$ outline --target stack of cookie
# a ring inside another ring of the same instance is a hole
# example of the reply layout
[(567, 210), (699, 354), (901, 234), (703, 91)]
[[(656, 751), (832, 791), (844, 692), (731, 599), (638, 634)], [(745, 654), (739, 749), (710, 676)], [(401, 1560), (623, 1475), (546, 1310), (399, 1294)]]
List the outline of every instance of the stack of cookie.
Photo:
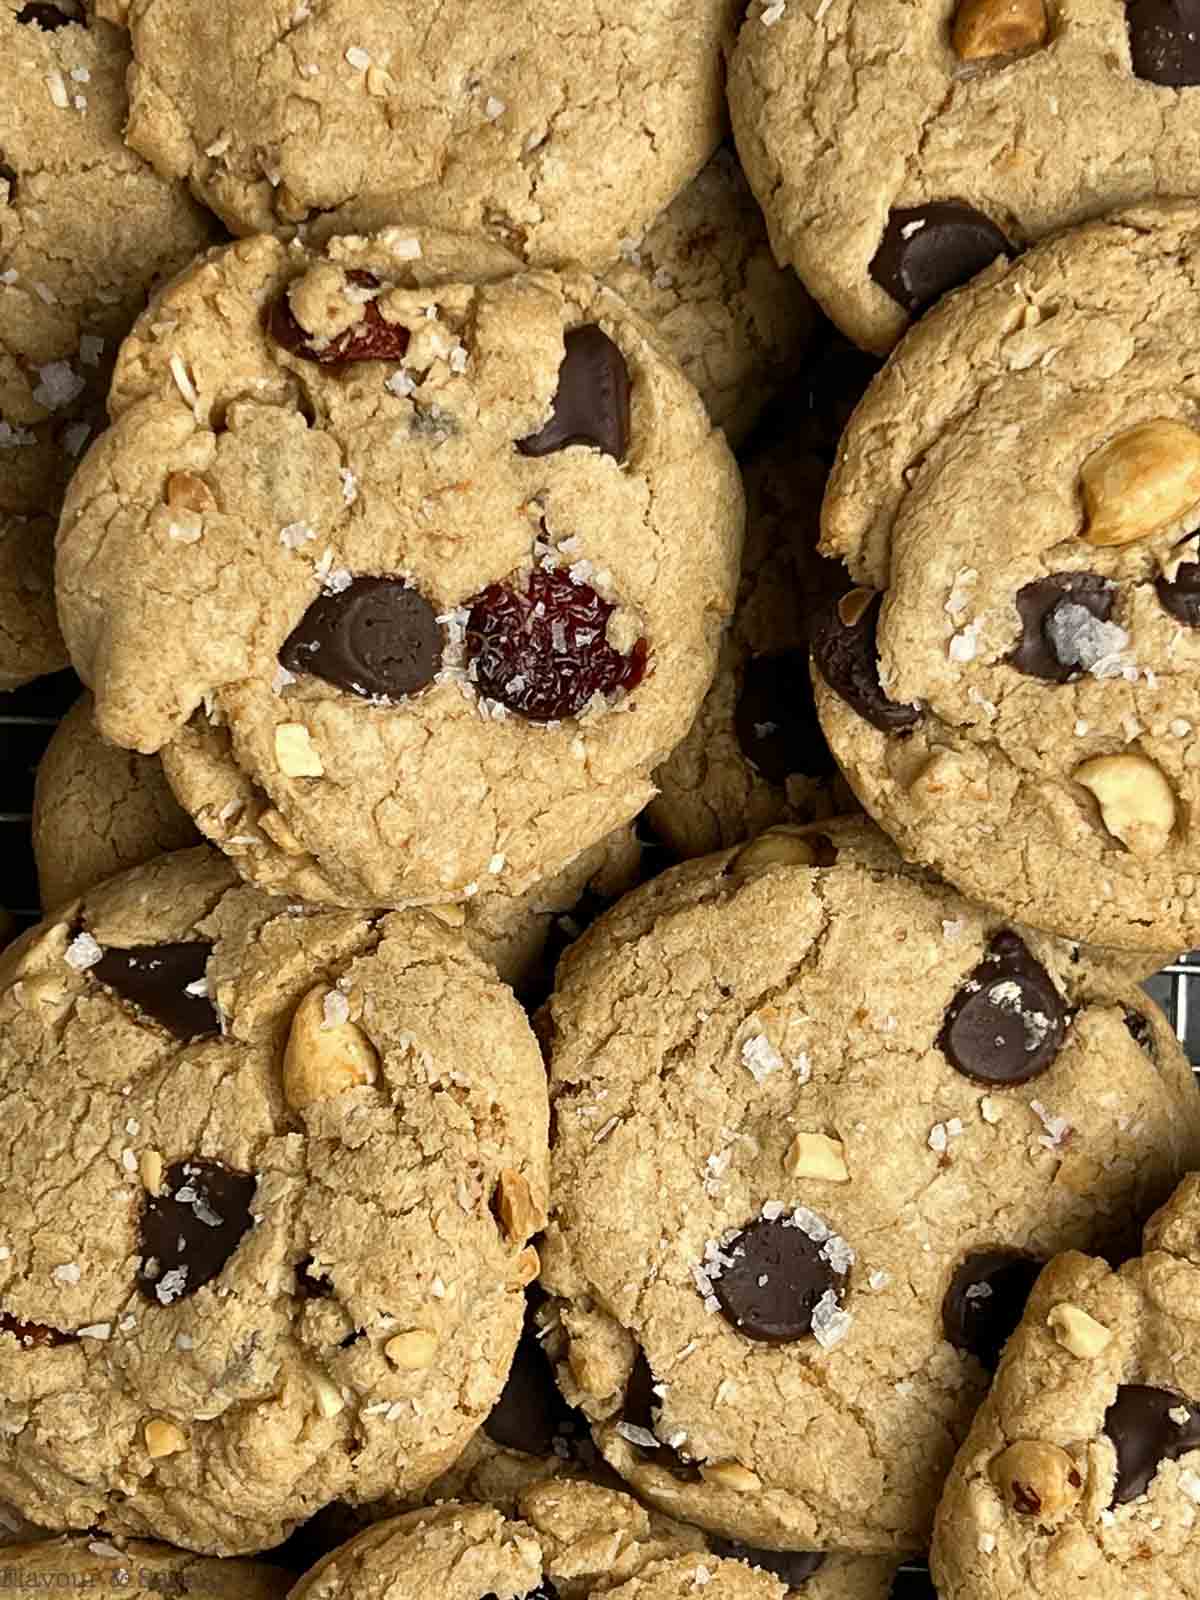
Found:
[(254, 0), (0, 0), (12, 89), (0, 114), (1, 683), (19, 720), (67, 660), (85, 687), (40, 760), (31, 826), (44, 911), (0, 959), (0, 1503), (13, 1585), (390, 1600), (887, 1600), (941, 1592), (949, 1600), (1200, 1594), (1200, 1095), (1178, 1039), (1139, 983), (1200, 936), (1197, 878), (1200, 459), (1194, 318), (1200, 293), (1200, 53), (1186, 0), (781, 0), (565, 4)]

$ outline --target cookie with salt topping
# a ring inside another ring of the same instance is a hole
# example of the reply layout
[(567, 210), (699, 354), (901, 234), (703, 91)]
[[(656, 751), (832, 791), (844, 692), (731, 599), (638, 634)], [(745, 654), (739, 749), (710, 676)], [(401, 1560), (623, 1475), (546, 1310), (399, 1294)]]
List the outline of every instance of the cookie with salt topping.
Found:
[(555, 1127), (550, 1218), (542, 1253), (549, 1347), (566, 1397), (588, 1414), (602, 1455), (650, 1505), (727, 1537), (762, 1547), (897, 1552), (925, 1547), (942, 1482), (1041, 1262), (1065, 1247), (1120, 1248), (1200, 1154), (1200, 1097), (1168, 1023), (1140, 991), (1077, 959), (1070, 947), (1007, 923), (902, 862), (865, 820), (770, 830), (748, 845), (670, 870), (626, 898), (568, 953), (543, 1019)]

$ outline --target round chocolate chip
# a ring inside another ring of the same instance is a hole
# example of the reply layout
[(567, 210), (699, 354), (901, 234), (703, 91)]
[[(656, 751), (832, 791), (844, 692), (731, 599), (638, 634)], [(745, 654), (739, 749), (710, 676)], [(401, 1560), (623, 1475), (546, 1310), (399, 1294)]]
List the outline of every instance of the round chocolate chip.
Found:
[(790, 775), (799, 774), (812, 778), (830, 777), (837, 769), (823, 737), (815, 708), (807, 650), (796, 650), (784, 653), (751, 657), (745, 664), (742, 685), (735, 712), (735, 730), (744, 756), (768, 782), (782, 786)]
[(1089, 618), (1108, 623), (1116, 594), (1110, 581), (1090, 571), (1053, 574), (1023, 586), (1015, 596), (1023, 634), (1008, 661), (1026, 675), (1063, 684), (1078, 677), (1089, 663), (1087, 641)]
[(1070, 1022), (1070, 1011), (1044, 967), (1034, 959), (1017, 934), (1005, 930), (994, 937), (983, 960), (951, 1001), (937, 1043), (955, 1068), (969, 1078), (989, 1084), (1014, 1085), (1024, 1083), (1046, 1071), (1057, 1056)]
[(1006, 1344), (1022, 1318), (1025, 1305), (1044, 1263), (1035, 1258), (1012, 1250), (998, 1249), (970, 1254), (954, 1272), (942, 1306), (942, 1319), (947, 1340), (956, 1348), (972, 1355), (989, 1371), (994, 1373)]
[[(367, 301), (360, 319), (348, 329), (326, 341), (319, 341), (299, 323), (292, 310), (286, 290), (271, 306), (266, 315), (267, 329), (277, 344), (298, 358), (328, 366), (375, 361), (400, 362), (406, 353), (410, 340), (409, 329), (385, 320), (374, 300)], [(361, 268), (347, 272), (347, 280), (363, 288), (376, 288), (380, 284), (375, 275)]]
[(400, 578), (359, 576), (338, 593), (322, 593), (308, 609), (279, 652), (280, 663), (291, 673), (314, 675), (346, 691), (370, 699), (398, 701), (429, 686), (442, 666), (442, 634), (434, 609), (422, 595)]
[(778, 1577), (790, 1589), (801, 1587), (821, 1568), (826, 1558), (823, 1553), (794, 1551), (790, 1552), (766, 1550), (711, 1535), (708, 1542), (713, 1554), (721, 1558), (737, 1560)]
[(250, 1210), (257, 1184), (256, 1177), (200, 1159), (174, 1163), (165, 1171), (160, 1192), (146, 1201), (141, 1220), (141, 1265), (137, 1280), (142, 1295), (152, 1303), (167, 1305), (190, 1295), (219, 1275), (253, 1221)]
[(891, 211), (879, 248), (869, 267), (872, 279), (912, 316), (917, 316), (947, 292), (969, 281), (1001, 255), (1010, 257), (1015, 253), (1006, 236), (985, 216), (967, 204), (954, 200)]
[(22, 1321), (6, 1313), (0, 1312), (0, 1333), (10, 1334), (26, 1349), (56, 1348), (75, 1341), (77, 1336), (43, 1324)]
[(715, 1261), (704, 1264), (715, 1296), (725, 1318), (749, 1339), (776, 1344), (793, 1342), (813, 1333), (814, 1326), (836, 1310), (845, 1285), (844, 1271), (835, 1266), (839, 1253), (828, 1230), (814, 1226), (810, 1214), (799, 1212), (774, 1219), (759, 1218), (721, 1247)]
[(624, 461), (629, 445), (631, 388), (627, 364), (618, 346), (597, 326), (590, 323), (567, 332), (551, 417), (540, 431), (517, 442), (518, 452), (529, 457), (540, 457), (574, 445), (592, 446), (619, 461)]
[(1200, 0), (1127, 0), (1126, 11), (1133, 69), (1138, 77), (1159, 86), (1177, 88), (1200, 84)]
[(104, 949), (101, 959), (89, 969), (90, 976), (115, 992), (120, 997), (183, 1041), (215, 1035), (221, 1032), (220, 1018), (207, 991), (206, 970), (213, 946), (210, 942), (193, 942)]
[(1172, 578), (1160, 576), (1156, 579), (1156, 592), (1161, 605), (1176, 620), (1189, 627), (1200, 627), (1200, 562), (1181, 562)]
[(70, 7), (49, 3), (43, 3), (43, 0), (33, 0), (17, 13), (16, 19), (18, 23), (35, 25), (45, 31), (56, 31), (68, 25), (82, 25), (85, 20), (84, 16)]
[(813, 663), (824, 680), (856, 713), (884, 733), (907, 733), (921, 718), (920, 706), (894, 702), (885, 695), (879, 679), (877, 635), (882, 593), (859, 605), (859, 597), (866, 593), (860, 590), (827, 602), (815, 620), (811, 646)]
[(656, 1414), (660, 1404), (653, 1372), (643, 1351), (639, 1349), (626, 1389), (621, 1419), (627, 1426), (641, 1431), (636, 1446), (650, 1457), (656, 1465), (664, 1467), (682, 1481), (698, 1482), (701, 1476), (697, 1465), (687, 1461), (671, 1446), (658, 1440), (655, 1434)]
[(1118, 1388), (1116, 1399), (1106, 1412), (1105, 1431), (1117, 1451), (1117, 1472), (1113, 1504), (1125, 1504), (1145, 1493), (1162, 1462), (1176, 1460), (1190, 1451), (1200, 1448), (1200, 1406), (1171, 1391), (1145, 1385), (1126, 1385)]
[(532, 1296), (527, 1301), (525, 1324), (504, 1388), (482, 1428), (489, 1438), (500, 1447), (532, 1456), (546, 1457), (553, 1454), (565, 1459), (575, 1454), (587, 1436), (587, 1426), (581, 1414), (567, 1403), (557, 1386), (533, 1316), (537, 1298)]

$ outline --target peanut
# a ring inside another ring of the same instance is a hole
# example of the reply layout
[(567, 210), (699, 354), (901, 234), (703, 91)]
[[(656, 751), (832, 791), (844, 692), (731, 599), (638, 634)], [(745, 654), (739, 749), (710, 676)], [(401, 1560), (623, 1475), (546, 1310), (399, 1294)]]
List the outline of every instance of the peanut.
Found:
[(309, 991), (300, 1003), (293, 1018), (283, 1061), (283, 1084), (285, 1097), (293, 1109), (300, 1110), (319, 1101), (332, 1098), (352, 1088), (376, 1082), (379, 1061), (378, 1054), (360, 1027), (349, 1020), (331, 1025), (325, 1022), (325, 1000), (330, 991), (323, 983)]
[(276, 760), (281, 772), (290, 777), (319, 777), (323, 775), (324, 769), (320, 756), (313, 744), (308, 728), (303, 723), (283, 723), (276, 727), (274, 740)]
[(1082, 1491), (1082, 1476), (1071, 1457), (1058, 1447), (1041, 1441), (1022, 1440), (1008, 1447), (990, 1466), (991, 1476), (1014, 1511), (1021, 1515), (1034, 1516), (1050, 1522), (1078, 1502)]
[(1113, 1333), (1078, 1306), (1064, 1302), (1053, 1307), (1046, 1320), (1057, 1342), (1072, 1354), (1081, 1359), (1091, 1359), (1103, 1352), (1113, 1340)]
[(1140, 859), (1150, 859), (1161, 853), (1168, 843), (1176, 818), (1176, 805), (1172, 790), (1162, 771), (1152, 762), (1139, 754), (1122, 753), (1114, 755), (1093, 757), (1075, 769), (1073, 778), (1096, 797), (1105, 828)]
[(1181, 421), (1160, 418), (1137, 425), (1120, 434), (1088, 458), (1081, 470), (1081, 488), (1088, 520), (1083, 537), (1096, 546), (1118, 546), (1144, 540), (1171, 527), (1200, 501), (1200, 434)]
[(844, 1147), (841, 1141), (818, 1133), (802, 1132), (796, 1135), (784, 1158), (784, 1169), (790, 1176), (812, 1178), (838, 1183), (849, 1182), (850, 1176), (844, 1157)]
[(159, 1459), (182, 1451), (186, 1446), (186, 1439), (181, 1429), (171, 1422), (160, 1419), (153, 1419), (145, 1424), (144, 1437), (147, 1454), (153, 1459)]
[(1044, 0), (962, 0), (955, 19), (952, 36), (953, 49), (962, 61), (973, 61), (1011, 54), (1019, 50), (1043, 45), (1049, 33)]

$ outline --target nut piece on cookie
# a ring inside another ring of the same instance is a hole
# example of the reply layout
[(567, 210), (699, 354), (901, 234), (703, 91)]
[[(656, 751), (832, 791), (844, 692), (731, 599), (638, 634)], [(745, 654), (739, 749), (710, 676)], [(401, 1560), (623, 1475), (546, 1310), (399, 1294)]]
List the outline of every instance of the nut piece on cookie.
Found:
[(1049, 32), (1044, 0), (961, 0), (953, 23), (952, 40), (955, 51), (961, 60), (971, 62), (1006, 55), (1043, 45)]
[(1085, 461), (1080, 474), (1087, 521), (1083, 537), (1096, 546), (1120, 546), (1148, 539), (1168, 529), (1200, 503), (1200, 433), (1180, 421), (1162, 418), (1137, 425), (1116, 437)]
[(284, 1092), (289, 1104), (298, 1111), (355, 1087), (374, 1084), (378, 1077), (379, 1055), (359, 1025), (349, 1020), (349, 1005), (340, 991), (321, 984), (312, 989), (300, 1003), (293, 1018), (284, 1055), (283, 1068)]
[(1154, 858), (1166, 848), (1176, 821), (1177, 807), (1171, 787), (1159, 768), (1145, 757), (1124, 753), (1116, 755), (1095, 757), (1075, 768), (1074, 779), (1095, 795), (1105, 827), (1139, 858)]
[(1022, 1440), (1007, 1448), (991, 1466), (991, 1475), (1014, 1512), (1053, 1525), (1077, 1504), (1083, 1489), (1083, 1476), (1073, 1459), (1059, 1447), (1037, 1440)]

